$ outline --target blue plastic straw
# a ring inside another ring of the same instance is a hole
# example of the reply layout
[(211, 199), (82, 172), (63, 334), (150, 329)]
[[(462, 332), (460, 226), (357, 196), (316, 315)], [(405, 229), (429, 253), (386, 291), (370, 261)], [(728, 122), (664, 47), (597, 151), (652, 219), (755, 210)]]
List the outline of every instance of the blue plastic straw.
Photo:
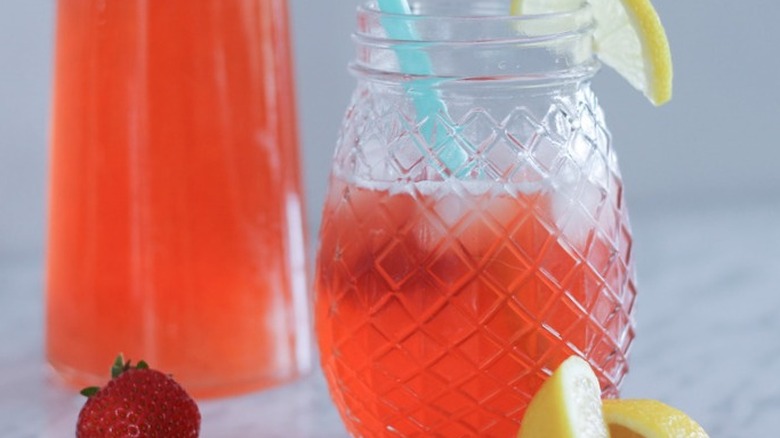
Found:
[[(422, 133), (429, 145), (436, 158), (443, 164), (448, 175), (461, 175), (469, 170), (463, 167), (467, 159), (467, 155), (452, 137), (442, 138), (437, 141), (434, 137), (434, 123), (431, 121), (420, 126)], [(420, 79), (407, 84), (406, 89), (411, 94), (417, 115), (417, 121), (420, 122), (429, 117), (434, 117), (438, 114), (445, 115), (447, 110), (434, 87), (440, 81), (437, 79)], [(395, 50), (402, 73), (424, 75), (434, 75), (430, 60), (424, 51), (411, 51)], [(383, 18), (382, 23), (387, 35), (391, 39), (406, 41), (413, 41), (417, 40), (412, 24), (409, 20), (396, 20)], [(411, 9), (407, 0), (378, 0), (379, 9), (383, 12), (391, 14), (410, 15)]]

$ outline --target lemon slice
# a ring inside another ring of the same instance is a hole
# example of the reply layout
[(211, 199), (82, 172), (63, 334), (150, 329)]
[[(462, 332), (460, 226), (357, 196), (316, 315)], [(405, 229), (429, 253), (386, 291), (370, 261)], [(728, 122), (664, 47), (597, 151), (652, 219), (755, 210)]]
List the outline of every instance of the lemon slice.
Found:
[(608, 432), (602, 415), (599, 383), (590, 365), (578, 356), (571, 356), (563, 362), (545, 382), (533, 398), (526, 411), (517, 438), (608, 438)]
[(603, 400), (603, 407), (604, 418), (609, 428), (611, 438), (665, 438), (669, 437), (690, 438), (708, 438), (707, 434), (699, 424), (682, 412), (657, 400), (641, 400), (623, 399), (621, 400)]
[[(594, 49), (599, 59), (615, 70), (637, 89), (643, 92), (648, 99), (657, 106), (666, 103), (671, 99), (673, 70), (669, 46), (665, 31), (657, 14), (649, 0), (587, 0), (591, 5), (597, 25), (594, 31)], [(515, 15), (559, 12), (576, 9), (584, 0), (512, 0), (511, 13)]]

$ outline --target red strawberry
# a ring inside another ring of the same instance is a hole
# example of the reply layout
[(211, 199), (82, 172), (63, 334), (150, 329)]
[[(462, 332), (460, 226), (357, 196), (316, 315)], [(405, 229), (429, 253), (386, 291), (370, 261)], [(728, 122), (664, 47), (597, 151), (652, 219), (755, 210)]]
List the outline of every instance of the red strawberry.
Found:
[(78, 438), (141, 437), (198, 437), (201, 417), (197, 405), (181, 386), (168, 375), (148, 368), (145, 362), (140, 361), (135, 367), (131, 367), (130, 362), (124, 362), (120, 354), (112, 368), (112, 378), (104, 388), (87, 388), (81, 392), (89, 397), (79, 415), (76, 434)]

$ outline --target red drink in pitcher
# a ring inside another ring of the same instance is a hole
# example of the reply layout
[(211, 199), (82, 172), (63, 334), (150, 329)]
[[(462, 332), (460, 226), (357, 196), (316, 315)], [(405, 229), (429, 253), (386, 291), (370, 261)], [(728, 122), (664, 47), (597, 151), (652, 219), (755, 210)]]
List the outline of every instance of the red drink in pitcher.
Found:
[(308, 366), (302, 203), (286, 2), (282, 0), (171, 0), (150, 2), (134, 0), (68, 0), (58, 2), (50, 197), (50, 239), (48, 256), (47, 355), (52, 365), (70, 382), (80, 385), (103, 382), (112, 359), (120, 352), (135, 360), (142, 359), (171, 373), (195, 396), (211, 396), (244, 391), (287, 380)]
[(592, 226), (578, 219), (579, 209), (552, 193), (519, 191), (516, 187), (484, 182), (418, 182), (402, 188), (350, 184), (334, 177), (324, 212), (318, 265), (316, 318), (323, 367), (335, 400), (354, 436), (370, 436), (383, 429), (393, 436), (435, 435), (440, 436), (513, 436), (528, 402), (550, 370), (571, 354), (580, 354), (593, 363), (606, 396), (615, 396), (626, 367), (626, 350), (634, 333), (629, 317), (635, 295), (629, 261), (630, 239), (620, 201), (612, 198)]

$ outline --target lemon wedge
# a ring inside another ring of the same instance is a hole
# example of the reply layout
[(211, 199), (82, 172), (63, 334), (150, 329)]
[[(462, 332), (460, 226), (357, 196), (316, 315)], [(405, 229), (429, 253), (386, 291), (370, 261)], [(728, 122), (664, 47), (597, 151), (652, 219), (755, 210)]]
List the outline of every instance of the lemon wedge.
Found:
[(543, 384), (530, 403), (523, 418), (517, 438), (608, 438), (608, 433), (602, 414), (601, 393), (598, 380), (589, 364), (578, 356), (571, 356), (563, 362)]
[(603, 400), (603, 416), (609, 428), (611, 438), (708, 438), (707, 434), (701, 426), (681, 411), (656, 400), (643, 400), (622, 399), (618, 400)]
[(619, 399), (613, 400), (601, 400), (601, 393), (597, 377), (589, 364), (579, 356), (571, 356), (562, 363), (542, 385), (529, 403), (516, 438), (708, 438), (707, 434), (701, 426), (681, 411), (656, 400)]
[[(665, 31), (655, 10), (649, 0), (586, 0), (591, 5), (596, 23), (594, 34), (594, 52), (603, 62), (615, 70), (636, 88), (642, 92), (656, 106), (664, 104), (671, 99), (673, 70), (670, 50)], [(584, 0), (512, 0), (511, 13), (515, 15), (561, 12), (575, 9), (582, 4)]]

